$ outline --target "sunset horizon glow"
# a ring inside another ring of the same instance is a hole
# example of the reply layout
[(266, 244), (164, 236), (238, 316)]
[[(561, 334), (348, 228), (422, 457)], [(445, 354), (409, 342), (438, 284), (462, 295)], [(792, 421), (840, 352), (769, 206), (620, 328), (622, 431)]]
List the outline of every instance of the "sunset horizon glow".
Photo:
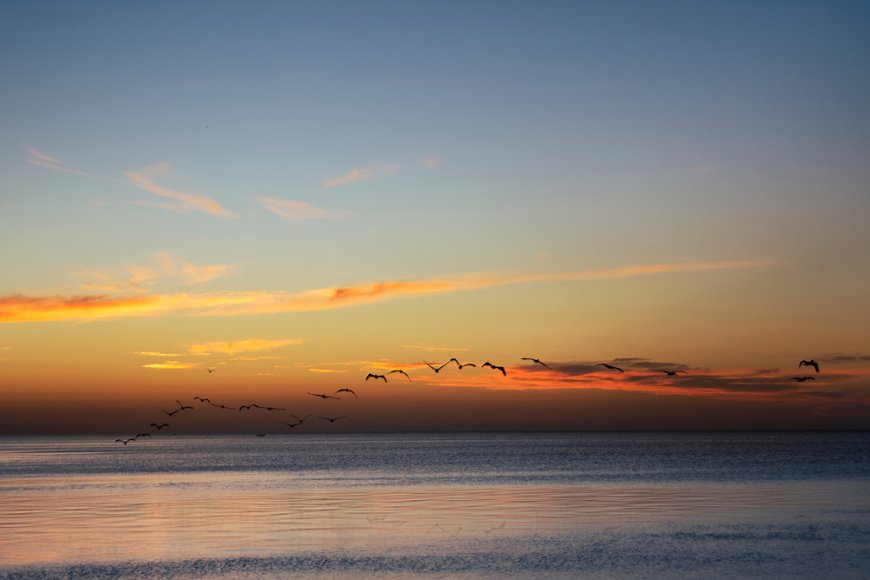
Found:
[[(870, 126), (865, 5), (773, 2), (751, 8), (724, 3), (635, 5), (415, 3), (312, 5), (267, 2), (258, 10), (227, 2), (137, 7), (88, 2), (44, 8), (15, 2), (1, 24), (3, 117), (0, 165), (0, 435), (122, 434), (171, 417), (173, 434), (242, 433), (839, 429), (870, 429)], [(288, 427), (280, 422), (305, 415), (347, 418)], [(196, 408), (169, 416), (179, 401)], [(237, 409), (252, 403), (284, 410)], [(233, 409), (193, 401), (195, 395)]]

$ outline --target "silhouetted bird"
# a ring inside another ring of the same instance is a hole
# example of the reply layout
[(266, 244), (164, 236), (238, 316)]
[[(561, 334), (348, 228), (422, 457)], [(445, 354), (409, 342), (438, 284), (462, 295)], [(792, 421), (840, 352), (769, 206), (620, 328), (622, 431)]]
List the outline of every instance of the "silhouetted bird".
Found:
[(456, 364), (458, 369), (460, 370), (465, 367), (468, 366), (475, 367), (477, 366), (473, 363), (467, 363), (463, 364), (459, 362), (456, 358), (452, 358), (447, 361), (448, 362), (443, 364), (442, 367), (451, 362), (457, 363)]
[(799, 364), (799, 367), (806, 366), (810, 366), (814, 368), (817, 373), (819, 372), (819, 365), (816, 361), (811, 359), (812, 360), (801, 360)]
[(284, 408), (275, 408), (270, 406), (260, 407), (259, 406), (257, 407), (268, 411), (282, 411), (287, 410)]
[(302, 423), (289, 423), (281, 421), (278, 422), (280, 423), (287, 426), (291, 428), (294, 428), (300, 424)]
[(327, 417), (322, 417), (321, 415), (320, 419), (328, 421), (331, 423), (346, 418), (346, 416), (334, 417), (335, 418)]
[(161, 409), (163, 412), (169, 416), (173, 416), (176, 413), (182, 410), (183, 409), (176, 409), (170, 412), (171, 411), (168, 411)]
[(152, 436), (148, 433), (139, 433), (133, 438), (136, 439), (137, 439), (141, 437), (150, 437)]
[(167, 427), (170, 425), (165, 423), (161, 424), (151, 423), (150, 426), (154, 427), (159, 430), (158, 431), (165, 427)]
[(815, 380), (815, 378), (811, 376), (795, 376), (790, 379), (790, 380), (798, 382), (805, 382), (809, 380)]
[(439, 371), (451, 361), (448, 361), (444, 363), (437, 367), (425, 361), (423, 361), (424, 363), (436, 373), (441, 372)]
[(408, 374), (403, 370), (399, 369), (395, 370), (391, 370), (386, 374), (399, 373), (405, 376), (410, 381), (412, 380)]
[(176, 402), (179, 404), (179, 409), (177, 410), (182, 411), (188, 409), (194, 409), (194, 407), (190, 406), (186, 406), (181, 403), (181, 402), (177, 400)]
[(480, 366), (483, 367), (489, 367), (495, 370), (499, 370), (502, 374), (506, 376), (506, 371), (504, 367), (502, 366), (493, 365), (493, 364), (487, 361)]
[(617, 371), (623, 374), (624, 370), (616, 366), (605, 363), (597, 363), (596, 367), (597, 366), (603, 366), (608, 369)]
[(208, 373), (212, 374), (215, 369), (214, 367), (209, 367), (211, 368), (207, 368)]
[(370, 378), (377, 379), (382, 379), (386, 384), (387, 380), (386, 376), (372, 373), (368, 373), (365, 379), (366, 381), (370, 379)]
[(308, 392), (307, 394), (324, 399), (340, 399), (340, 397), (330, 396), (331, 395), (312, 393)]
[(536, 364), (539, 364), (549, 369), (552, 368), (547, 365), (547, 364), (536, 358), (528, 357), (521, 357), (521, 360), (527, 360), (531, 361)]
[(343, 392), (347, 392), (353, 394), (354, 398), (358, 398), (357, 394), (351, 389), (347, 388), (341, 388), (337, 390), (336, 393)]
[(241, 405), (238, 409), (238, 411), (246, 410), (250, 410), (252, 408), (253, 404), (248, 404), (250, 405)]
[(235, 409), (234, 407), (230, 407), (223, 404), (217, 404), (211, 403), (213, 406), (218, 407), (222, 409), (232, 410), (236, 410)]
[(125, 440), (120, 439), (120, 438), (115, 440), (115, 442), (120, 442), (126, 445), (130, 442), (136, 440), (135, 437), (133, 438), (129, 438)]
[(297, 420), (298, 424), (302, 424), (305, 420), (311, 416), (310, 412), (309, 414), (308, 414), (301, 418), (293, 414), (290, 414), (290, 416)]
[(666, 370), (660, 370), (660, 372), (664, 373), (669, 376), (676, 376), (679, 374), (677, 373), (689, 374), (685, 371), (681, 370), (672, 370), (674, 371)]
[(211, 401), (207, 398), (200, 397), (198, 396), (194, 396), (193, 399), (203, 403), (207, 403), (211, 404)]

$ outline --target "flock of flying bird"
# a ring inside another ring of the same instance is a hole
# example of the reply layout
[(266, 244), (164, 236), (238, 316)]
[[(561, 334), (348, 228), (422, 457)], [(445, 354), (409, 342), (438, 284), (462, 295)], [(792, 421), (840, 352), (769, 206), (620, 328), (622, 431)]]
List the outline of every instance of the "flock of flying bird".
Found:
[[(225, 410), (241, 412), (253, 409), (259, 409), (269, 412), (286, 410), (287, 409), (254, 403), (246, 404), (235, 407), (213, 402), (208, 397), (194, 396), (195, 401)], [(324, 400), (331, 399), (341, 399), (338, 393), (348, 393), (355, 398), (359, 398), (354, 390), (345, 387), (337, 390), (332, 394), (306, 392), (310, 396)], [(475, 363), (462, 363), (455, 358), (450, 358), (448, 361), (437, 366), (425, 361), (426, 365), (437, 374), (449, 364), (454, 363), (460, 371), (465, 367), (476, 367)], [(388, 382), (387, 376), (393, 374), (400, 374), (405, 376), (408, 381), (412, 381), (410, 375), (402, 369), (394, 369), (383, 374), (367, 373), (365, 380), (382, 380)], [(301, 417), (294, 414), (289, 414), (288, 418), (293, 418), (295, 422), (278, 421), (282, 424), (292, 429), (304, 423), (312, 415), (309, 413)], [(176, 400), (178, 407), (171, 410), (160, 409), (163, 413), (170, 417), (187, 410), (194, 410), (193, 406), (183, 404), (180, 400)], [(119, 438), (114, 440), (125, 445), (144, 437), (151, 437), (151, 433), (139, 433), (134, 436), (125, 439)], [(798, 368), (806, 366), (814, 368), (816, 373), (820, 373), (820, 367), (817, 361), (811, 359), (799, 361)], [(500, 372), (504, 376), (508, 375), (505, 367), (493, 364), (488, 361), (479, 366)], [(680, 374), (690, 374), (684, 370), (674, 370), (661, 369), (657, 371), (676, 378)], [(612, 364), (602, 362), (595, 365), (624, 374), (624, 369)], [(348, 417), (344, 416), (318, 416), (318, 418), (331, 424)], [(537, 358), (531, 357), (520, 358), (551, 370), (549, 365)], [(815, 380), (814, 376), (795, 376), (789, 379), (798, 382), (803, 382)], [(150, 426), (158, 431), (171, 426), (167, 423), (151, 422)], [(210, 375), (216, 369), (212, 367), (207, 369)], [(257, 436), (265, 436), (265, 433), (257, 433)]]

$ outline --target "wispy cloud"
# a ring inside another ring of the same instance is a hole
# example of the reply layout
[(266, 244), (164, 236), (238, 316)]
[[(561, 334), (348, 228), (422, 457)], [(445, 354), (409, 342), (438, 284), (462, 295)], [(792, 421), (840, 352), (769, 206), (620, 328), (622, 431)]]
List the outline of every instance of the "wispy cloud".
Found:
[(823, 363), (834, 364), (842, 364), (865, 363), (870, 362), (870, 355), (866, 354), (855, 354), (833, 353), (826, 353), (821, 356), (819, 360)]
[(177, 357), (188, 356), (180, 353), (165, 353), (157, 351), (135, 351), (131, 353), (139, 356), (156, 357), (164, 358), (171, 357)]
[(71, 320), (87, 320), (139, 316), (154, 316), (172, 311), (171, 301), (166, 303), (165, 297), (157, 296), (115, 297), (100, 295), (65, 297), (61, 296), (36, 297), (16, 294), (0, 298), (0, 321), (9, 322), (30, 321)]
[(330, 369), (318, 368), (309, 368), (308, 370), (309, 372), (318, 373), (330, 374), (331, 373), (345, 373), (349, 372), (345, 369)]
[(124, 173), (130, 182), (137, 187), (155, 195), (171, 200), (164, 203), (146, 202), (147, 205), (169, 209), (177, 212), (198, 211), (225, 218), (233, 218), (238, 217), (238, 213), (225, 209), (215, 200), (203, 194), (195, 192), (187, 192), (170, 189), (157, 183), (157, 179), (172, 176), (172, 171), (168, 164), (163, 163)]
[(258, 197), (257, 201), (261, 204), (269, 211), (288, 221), (300, 222), (308, 220), (321, 219), (347, 219), (350, 214), (346, 213), (338, 212), (314, 206), (307, 202), (281, 199), (263, 196), (265, 197)]
[(698, 165), (692, 168), (692, 172), (698, 175), (704, 176), (712, 174), (718, 172), (721, 166), (710, 163), (704, 164)]
[(164, 370), (178, 370), (194, 368), (198, 365), (195, 363), (190, 363), (171, 360), (158, 363), (153, 363), (142, 365), (145, 368)]
[(98, 174), (82, 171), (68, 166), (63, 162), (55, 158), (49, 156), (33, 147), (26, 147), (27, 153), (25, 158), (27, 162), (37, 166), (52, 170), (81, 176), (108, 179), (104, 176)]
[(461, 347), (440, 346), (424, 344), (408, 344), (406, 345), (402, 345), (402, 348), (420, 350), (430, 352), (459, 352), (468, 350), (467, 348)]
[(164, 251), (154, 254), (155, 265), (136, 265), (127, 267), (127, 277), (119, 278), (109, 273), (89, 270), (83, 274), (91, 279), (85, 283), (85, 288), (109, 292), (118, 292), (130, 290), (143, 291), (160, 279), (167, 278), (176, 278), (189, 285), (196, 285), (205, 283), (232, 273), (237, 269), (237, 265), (213, 265), (199, 266), (176, 257), (169, 252)]
[(173, 314), (204, 316), (233, 316), (326, 310), (368, 304), (400, 297), (479, 289), (510, 284), (556, 281), (579, 281), (636, 277), (662, 274), (771, 266), (771, 262), (753, 261), (725, 261), (693, 263), (663, 264), (550, 274), (516, 275), (472, 274), (463, 276), (413, 281), (387, 281), (318, 289), (294, 293), (279, 291), (249, 291), (245, 292), (160, 294), (129, 297), (102, 295), (64, 297), (60, 296), (43, 297), (18, 294), (0, 297), (0, 322), (13, 322), (59, 320), (85, 320), (131, 316), (151, 316)]
[(439, 166), (444, 162), (444, 159), (445, 158), (433, 155), (429, 155), (419, 160), (419, 164), (424, 167), (429, 169), (433, 169)]
[(326, 188), (331, 188), (351, 184), (376, 178), (388, 176), (397, 172), (399, 168), (398, 163), (378, 166), (368, 166), (360, 168), (355, 168), (342, 175), (326, 179), (322, 185)]
[[(595, 361), (548, 362), (550, 369), (537, 365), (507, 365), (507, 376), (481, 369), (465, 369), (460, 372), (429, 374), (421, 378), (430, 385), (498, 390), (543, 390), (586, 389), (639, 392), (658, 395), (670, 395), (763, 401), (773, 400), (812, 405), (821, 400), (841, 399), (853, 396), (847, 388), (850, 381), (860, 380), (861, 373), (832, 373), (811, 383), (800, 383), (792, 380), (792, 374), (769, 369), (692, 369), (688, 373), (672, 377), (660, 372), (661, 369), (673, 370), (691, 368), (685, 363), (661, 362), (632, 357), (611, 360), (610, 363), (622, 362), (625, 372), (619, 373), (600, 366)], [(863, 376), (870, 374), (870, 370), (865, 370)]]
[(198, 344), (193, 344), (188, 346), (189, 353), (194, 354), (217, 353), (231, 355), (247, 352), (253, 352), (276, 349), (291, 345), (297, 345), (302, 343), (301, 339), (281, 339), (277, 340), (267, 339), (243, 339), (245, 340), (225, 341), (214, 341)]

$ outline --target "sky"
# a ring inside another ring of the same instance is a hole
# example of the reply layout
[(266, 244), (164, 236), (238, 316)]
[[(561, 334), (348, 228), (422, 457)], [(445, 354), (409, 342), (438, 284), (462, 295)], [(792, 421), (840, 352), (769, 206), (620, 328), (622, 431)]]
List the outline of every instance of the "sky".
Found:
[[(710, 429), (866, 429), (870, 427), (870, 72), (869, 6), (862, 2), (147, 2), (5, 2), (0, 37), (0, 435), (134, 433), (165, 419), (176, 433)], [(285, 410), (232, 411), (192, 400), (195, 395), (232, 408), (251, 403)], [(430, 370), (452, 358), (477, 366)], [(180, 401), (195, 408), (169, 417)]]

